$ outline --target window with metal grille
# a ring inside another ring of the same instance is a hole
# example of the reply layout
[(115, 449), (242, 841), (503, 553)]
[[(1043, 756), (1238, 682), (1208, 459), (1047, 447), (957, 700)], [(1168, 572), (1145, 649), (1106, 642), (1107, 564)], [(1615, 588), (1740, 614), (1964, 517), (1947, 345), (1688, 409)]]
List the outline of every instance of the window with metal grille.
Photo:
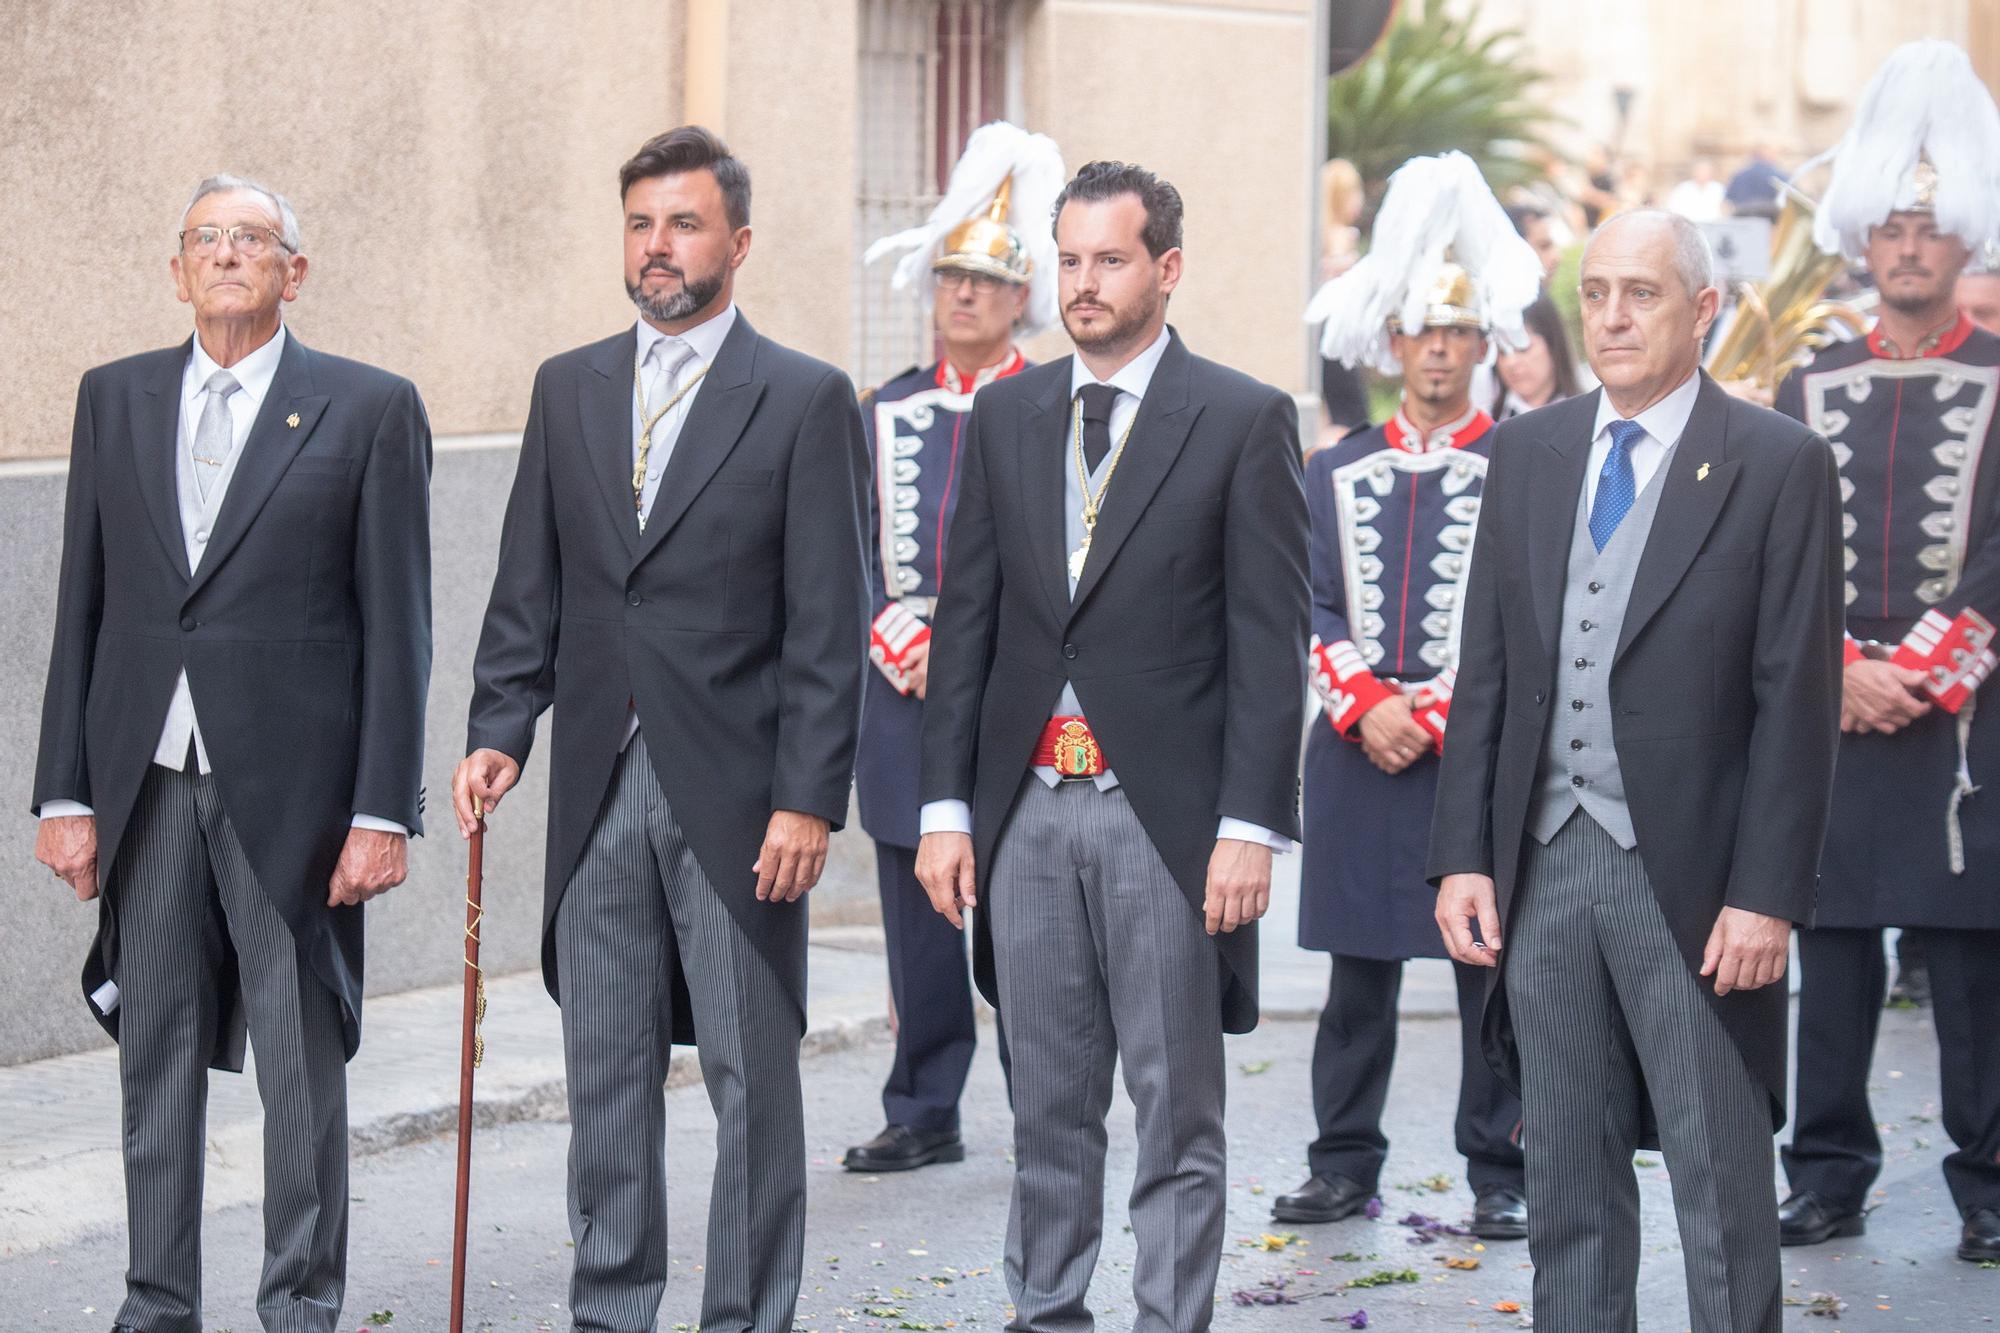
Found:
[(860, 0), (856, 255), (853, 286), (855, 381), (861, 387), (876, 385), (912, 364), (934, 359), (934, 337), (928, 316), (909, 292), (893, 292), (888, 283), (889, 260), (864, 268), (860, 256), (875, 239), (921, 222), (939, 198), (950, 171), (971, 132), (985, 122), (1008, 114), (1008, 0)]

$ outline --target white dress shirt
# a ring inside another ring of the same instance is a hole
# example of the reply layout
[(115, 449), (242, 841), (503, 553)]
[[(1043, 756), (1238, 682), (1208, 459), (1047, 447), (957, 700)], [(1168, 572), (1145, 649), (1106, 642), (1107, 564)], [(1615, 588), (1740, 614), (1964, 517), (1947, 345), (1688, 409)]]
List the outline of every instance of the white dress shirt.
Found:
[[(1087, 385), (1103, 383), (1120, 390), (1111, 409), (1108, 427), (1114, 449), (1135, 418), (1154, 373), (1170, 342), (1170, 335), (1164, 327), (1152, 344), (1106, 379), (1095, 377), (1080, 356), (1072, 356), (1071, 402)], [(949, 799), (926, 803), (920, 810), (920, 833), (947, 832), (971, 833), (971, 813), (967, 801)], [(1224, 816), (1219, 819), (1217, 839), (1233, 839), (1266, 846), (1281, 854), (1296, 850), (1292, 839), (1242, 820)], [(1060, 716), (1082, 716), (1084, 712), (1072, 685), (1066, 683), (1054, 714)], [(1039, 765), (1033, 771), (1052, 789), (1063, 780), (1053, 767)], [(1101, 792), (1119, 785), (1114, 772), (1108, 769), (1091, 780)], [(1096, 485), (1112, 456), (1108, 455), (1090, 481)], [(1073, 596), (1078, 581), (1072, 573), (1069, 584)]]
[[(637, 320), (636, 360), (649, 414), (669, 403), (677, 386), (687, 386), (691, 377), (712, 365), (738, 316), (733, 301), (720, 313), (679, 335), (666, 334), (643, 319)], [(649, 516), (680, 433), (706, 381), (705, 375), (653, 427), (639, 514), (640, 525)], [(642, 419), (636, 392), (631, 409), (632, 463), (637, 468)], [(623, 751), (640, 728), (635, 704), (628, 708), (628, 724), (619, 749)], [(672, 376), (669, 367), (678, 367)]]
[[(1635, 478), (1635, 496), (1646, 488), (1670, 450), (1680, 440), (1695, 405), (1701, 383), (1698, 370), (1680, 386), (1632, 419), (1646, 430), (1645, 436), (1629, 450)], [(1586, 514), (1594, 505), (1600, 474), (1611, 447), (1610, 423), (1623, 419), (1612, 404), (1608, 393), (1601, 393), (1586, 472)]]
[[(677, 385), (686, 385), (691, 377), (712, 364), (738, 315), (732, 301), (721, 313), (679, 335), (666, 334), (641, 318), (637, 323), (636, 359), (648, 409), (655, 412), (670, 401)], [(653, 427), (640, 513), (649, 516), (661, 480), (680, 433), (706, 380), (699, 382)], [(632, 409), (632, 459), (637, 466), (641, 421), (636, 393)], [(669, 378), (667, 368), (681, 362), (677, 374)]]
[[(210, 394), (207, 381), (221, 368), (206, 352), (199, 337), (194, 337), (181, 388), (176, 447), (177, 503), (190, 573), (199, 569), (250, 432), (275, 377), (287, 336), (282, 324), (272, 338), (227, 369), (238, 385), (225, 399), (231, 426), (229, 450), (205, 497), (197, 486), (193, 453), (195, 431)], [(201, 775), (213, 771), (196, 715), (185, 668), (179, 674), (153, 758), (154, 764), (183, 772), (191, 742)], [(94, 814), (92, 808), (74, 800), (45, 801), (39, 812), (40, 819)], [(404, 824), (358, 812), (353, 815), (352, 826), (407, 835)]]

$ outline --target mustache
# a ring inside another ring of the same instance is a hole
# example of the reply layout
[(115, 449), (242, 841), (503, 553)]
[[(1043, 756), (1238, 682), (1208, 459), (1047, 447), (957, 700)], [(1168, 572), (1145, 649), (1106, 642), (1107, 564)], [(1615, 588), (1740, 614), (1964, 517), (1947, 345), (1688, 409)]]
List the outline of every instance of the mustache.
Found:
[(642, 267), (641, 276), (652, 273), (662, 273), (684, 279), (685, 275), (682, 270), (663, 261), (650, 261)]

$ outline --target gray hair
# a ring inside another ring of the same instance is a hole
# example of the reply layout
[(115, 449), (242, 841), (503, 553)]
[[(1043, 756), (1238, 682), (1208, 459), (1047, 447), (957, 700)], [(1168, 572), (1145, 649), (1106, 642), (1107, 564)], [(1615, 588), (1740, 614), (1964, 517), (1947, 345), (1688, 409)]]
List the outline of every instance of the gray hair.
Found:
[(1618, 223), (1629, 221), (1646, 221), (1667, 226), (1672, 234), (1672, 266), (1691, 298), (1716, 285), (1713, 253), (1705, 235), (1696, 223), (1678, 213), (1658, 208), (1643, 208), (1620, 213), (1608, 220), (1593, 233), (1585, 245), (1583, 259), (1587, 262), (1589, 251), (1606, 229)]
[(278, 230), (284, 245), (293, 254), (299, 253), (301, 244), (298, 222), (290, 203), (281, 195), (256, 181), (230, 174), (218, 173), (202, 180), (196, 187), (183, 210), (182, 225), (184, 229), (187, 217), (200, 200), (212, 194), (240, 191), (261, 195), (279, 220)]

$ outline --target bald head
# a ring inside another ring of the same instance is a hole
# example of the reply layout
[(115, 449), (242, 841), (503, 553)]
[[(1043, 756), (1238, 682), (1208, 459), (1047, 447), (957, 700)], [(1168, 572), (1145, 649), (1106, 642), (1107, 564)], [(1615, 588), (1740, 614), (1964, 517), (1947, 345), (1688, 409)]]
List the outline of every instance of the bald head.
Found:
[(1694, 222), (1680, 214), (1662, 209), (1639, 209), (1621, 213), (1606, 221), (1585, 245), (1584, 258), (1586, 266), (1593, 248), (1604, 238), (1618, 235), (1627, 229), (1638, 229), (1639, 235), (1620, 239), (1617, 243), (1626, 246), (1656, 246), (1664, 243), (1672, 269), (1691, 299), (1714, 284), (1713, 254), (1705, 236)]
[(1720, 297), (1713, 284), (1713, 262), (1705, 238), (1691, 221), (1663, 210), (1635, 210), (1610, 219), (1590, 239), (1582, 256), (1579, 290), (1587, 358), (1621, 416), (1631, 418), (1668, 395), (1698, 371), (1702, 342), (1716, 315)]

